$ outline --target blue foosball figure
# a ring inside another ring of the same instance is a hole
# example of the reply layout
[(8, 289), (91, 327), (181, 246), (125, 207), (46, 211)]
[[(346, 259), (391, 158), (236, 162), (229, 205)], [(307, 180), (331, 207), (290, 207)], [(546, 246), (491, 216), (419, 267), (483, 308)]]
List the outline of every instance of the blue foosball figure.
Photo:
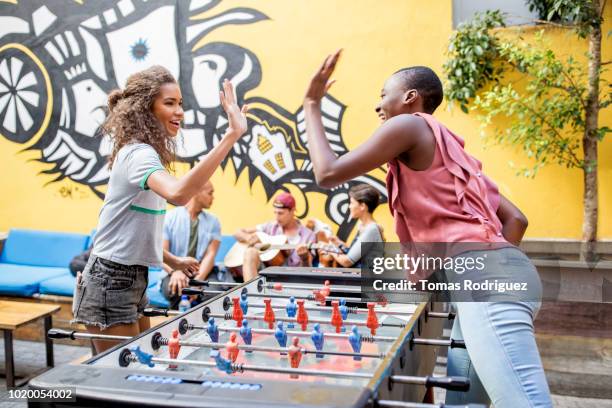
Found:
[[(314, 329), (311, 335), (311, 338), (314, 344), (317, 351), (321, 351), (323, 350), (324, 340), (324, 334), (321, 330), (319, 322), (314, 325)], [(316, 357), (319, 358), (323, 358), (324, 354), (316, 353)]]
[[(346, 299), (342, 298), (341, 300), (340, 298), (340, 304), (339, 309), (341, 316), (342, 320), (344, 321), (347, 319), (349, 310), (347, 306), (346, 305)], [(346, 332), (346, 327), (343, 325), (341, 329), (341, 332)]]
[[(358, 332), (358, 327), (354, 325), (351, 330), (352, 332), (349, 336), (349, 343), (351, 344), (352, 348), (355, 353), (360, 353), (361, 349), (362, 341), (362, 335)], [(356, 361), (360, 361), (362, 357), (358, 356), (354, 356), (353, 359)]]
[[(286, 306), (286, 312), (287, 316), (291, 318), (295, 318), (296, 316), (297, 310), (297, 306), (295, 300), (296, 299), (292, 296), (289, 300), (288, 304)], [(288, 328), (294, 328), (294, 323), (290, 322), (289, 324), (288, 322)]]
[(247, 293), (242, 293), (241, 295), (241, 299), (239, 303), (240, 307), (241, 308), (244, 315), (246, 316), (248, 309), (248, 300)]
[(215, 359), (215, 362), (218, 369), (228, 374), (233, 374), (232, 365), (231, 360), (223, 358), (219, 350), (213, 349), (212, 349), (210, 353), (210, 357)]
[(214, 318), (210, 318), (208, 321), (207, 329), (206, 330), (208, 334), (211, 339), (211, 341), (217, 343), (219, 339), (219, 331), (218, 327), (215, 322)]
[[(277, 324), (277, 328), (275, 331), (274, 335), (280, 347), (286, 348), (287, 344), (287, 339), (288, 337), (282, 321)], [(281, 355), (285, 355), (288, 353), (284, 352), (281, 352)]]
[(145, 352), (141, 350), (139, 346), (135, 346), (137, 347), (133, 347), (129, 350), (134, 354), (135, 354), (141, 364), (147, 365), (149, 367), (154, 367), (155, 365), (151, 360), (153, 357), (153, 355)]
[[(244, 318), (242, 322), (242, 326), (240, 329), (239, 333), (243, 340), (246, 345), (251, 345), (252, 341), (252, 331), (250, 327), (248, 325), (248, 321)], [(247, 350), (246, 353), (252, 353), (252, 350)]]

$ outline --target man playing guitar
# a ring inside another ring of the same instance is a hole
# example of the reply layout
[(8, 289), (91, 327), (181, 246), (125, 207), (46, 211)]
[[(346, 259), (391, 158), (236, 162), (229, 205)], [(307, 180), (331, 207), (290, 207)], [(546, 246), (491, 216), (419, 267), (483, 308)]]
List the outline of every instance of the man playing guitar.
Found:
[(312, 255), (307, 246), (317, 241), (313, 231), (305, 227), (295, 216), (295, 199), (290, 193), (284, 192), (276, 196), (273, 202), (275, 220), (252, 228), (241, 228), (233, 235), (238, 241), (249, 246), (244, 253), (242, 272), (243, 280), (247, 281), (257, 276), (261, 264), (260, 257), (260, 251), (254, 247), (262, 241), (256, 233), (261, 232), (272, 236), (283, 235), (287, 237), (287, 244), (296, 245), (295, 249), (285, 251), (283, 266), (312, 266)]

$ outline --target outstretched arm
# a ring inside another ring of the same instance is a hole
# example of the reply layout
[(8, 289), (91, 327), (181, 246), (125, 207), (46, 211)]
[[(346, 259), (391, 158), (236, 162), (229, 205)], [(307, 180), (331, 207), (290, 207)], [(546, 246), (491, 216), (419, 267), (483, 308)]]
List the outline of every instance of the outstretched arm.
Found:
[(403, 153), (409, 153), (414, 148), (418, 133), (422, 127), (423, 119), (410, 115), (398, 115), (384, 122), (367, 141), (352, 151), (338, 157), (332, 149), (326, 137), (321, 115), (321, 100), (334, 81), (329, 81), (340, 55), (340, 50), (327, 58), (312, 79), (304, 99), (304, 108), (309, 152), (312, 162), (317, 183), (323, 187), (330, 188), (368, 172), (380, 166)]

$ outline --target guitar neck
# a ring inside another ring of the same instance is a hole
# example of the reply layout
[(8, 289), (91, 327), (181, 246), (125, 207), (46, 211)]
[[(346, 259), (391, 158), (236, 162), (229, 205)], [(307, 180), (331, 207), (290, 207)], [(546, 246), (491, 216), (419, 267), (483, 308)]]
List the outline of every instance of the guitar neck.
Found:
[[(342, 253), (339, 249), (332, 245), (316, 243), (312, 243), (307, 245), (308, 249), (311, 250), (323, 249), (327, 251), (327, 252)], [(270, 245), (266, 250), (293, 250), (297, 248), (300, 244), (283, 244), (279, 245)]]

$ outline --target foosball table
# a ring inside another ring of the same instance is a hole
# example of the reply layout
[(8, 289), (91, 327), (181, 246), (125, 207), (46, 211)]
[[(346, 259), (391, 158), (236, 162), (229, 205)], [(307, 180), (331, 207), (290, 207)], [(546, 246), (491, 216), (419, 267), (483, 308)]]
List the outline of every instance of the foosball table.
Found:
[[(465, 391), (470, 385), (466, 378), (432, 377), (438, 346), (465, 347), (461, 342), (440, 339), (444, 320), (454, 317), (438, 309), (442, 306), (425, 297), (423, 302), (400, 304), (366, 301), (361, 298), (360, 270), (354, 269), (267, 268), (256, 279), (227, 288), (227, 284), (193, 280), (183, 294), (214, 296), (184, 313), (149, 307), (144, 314), (171, 316), (168, 320), (135, 337), (108, 336), (53, 329), (47, 334), (52, 338), (82, 338), (116, 340), (119, 345), (80, 364), (57, 367), (32, 380), (29, 388), (43, 390), (65, 387), (75, 387), (76, 402), (66, 406), (259, 407), (428, 407), (432, 386)], [(62, 406), (58, 403), (30, 402), (30, 406)]]

